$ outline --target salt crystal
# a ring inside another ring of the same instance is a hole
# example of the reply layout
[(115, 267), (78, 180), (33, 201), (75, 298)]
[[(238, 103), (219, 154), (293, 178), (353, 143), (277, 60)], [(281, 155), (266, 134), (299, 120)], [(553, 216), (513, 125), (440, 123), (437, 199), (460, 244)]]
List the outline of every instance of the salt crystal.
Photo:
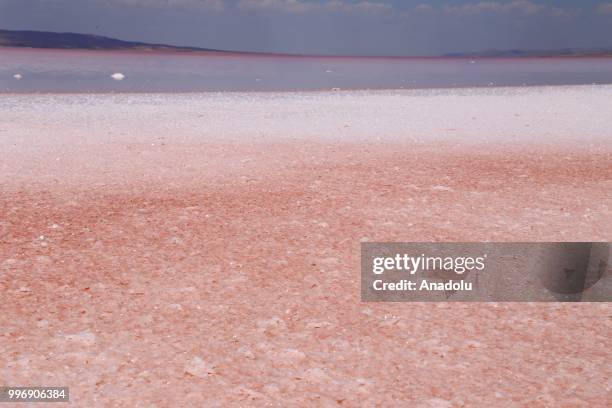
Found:
[(68, 341), (79, 343), (86, 345), (90, 345), (95, 344), (96, 338), (95, 334), (88, 330), (86, 330), (73, 334), (68, 334), (63, 337)]
[(196, 377), (202, 378), (204, 379), (210, 376), (215, 374), (214, 368), (199, 357), (194, 357), (185, 365), (184, 369), (186, 373)]
[(299, 362), (305, 359), (306, 355), (302, 352), (296, 349), (287, 349), (279, 351), (270, 353), (273, 357), (276, 362), (282, 363), (286, 363), (291, 364)]
[(441, 191), (454, 191), (451, 187), (439, 185), (432, 187), (432, 190)]
[(306, 380), (312, 383), (326, 383), (330, 381), (331, 379), (322, 368), (310, 368), (304, 372), (304, 376)]
[(451, 402), (440, 398), (434, 398), (429, 400), (428, 400), (424, 406), (432, 408), (444, 408), (449, 407), (451, 406)]

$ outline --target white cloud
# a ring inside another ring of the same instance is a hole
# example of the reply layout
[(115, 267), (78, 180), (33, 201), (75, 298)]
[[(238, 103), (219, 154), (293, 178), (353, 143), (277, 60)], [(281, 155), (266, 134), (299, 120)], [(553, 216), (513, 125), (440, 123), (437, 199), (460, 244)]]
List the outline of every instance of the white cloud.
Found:
[(505, 5), (508, 11), (518, 11), (522, 12), (526, 14), (537, 14), (543, 11), (547, 11), (548, 8), (546, 6), (539, 4), (526, 0), (515, 0)]
[(430, 14), (435, 12), (436, 10), (434, 7), (429, 4), (423, 3), (418, 5), (413, 9), (418, 13), (429, 14)]
[(299, 0), (240, 0), (237, 7), (244, 10), (257, 10), (262, 11), (269, 10), (286, 12), (291, 13), (302, 13), (310, 11), (314, 9), (315, 5), (314, 3), (307, 2)]
[(581, 10), (571, 10), (565, 9), (558, 7), (551, 6), (549, 9), (549, 14), (556, 17), (568, 17), (576, 15), (581, 12), (579, 11)]
[(458, 5), (452, 4), (444, 4), (438, 7), (435, 7), (425, 3), (420, 4), (413, 8), (413, 11), (419, 14), (429, 14), (466, 15), (499, 14), (506, 14), (515, 13), (527, 15), (546, 15), (558, 17), (564, 17), (574, 15), (577, 11), (548, 5), (529, 0), (517, 0), (507, 1), (487, 0), (485, 1), (474, 1)]
[(323, 3), (304, 0), (240, 0), (237, 5), (238, 8), (243, 10), (272, 11), (301, 14), (309, 12), (323, 11), (352, 12), (375, 13), (387, 11), (391, 9), (390, 5), (385, 3), (372, 1), (349, 2), (342, 0), (329, 0)]
[(531, 15), (537, 14), (544, 10), (546, 7), (540, 4), (532, 2), (528, 0), (514, 0), (510, 2), (488, 1), (473, 2), (460, 5), (446, 5), (441, 8), (443, 12), (451, 14), (474, 14), (489, 13), (493, 12), (497, 13), (518, 12)]
[(356, 11), (369, 12), (383, 12), (391, 10), (391, 6), (388, 4), (378, 2), (363, 1), (356, 3), (353, 7)]
[(612, 3), (601, 3), (597, 8), (597, 12), (600, 14), (608, 15), (612, 15)]
[(97, 0), (99, 1), (118, 5), (142, 7), (164, 7), (173, 8), (171, 7), (180, 8), (197, 8), (211, 10), (224, 10), (226, 1), (222, 0)]

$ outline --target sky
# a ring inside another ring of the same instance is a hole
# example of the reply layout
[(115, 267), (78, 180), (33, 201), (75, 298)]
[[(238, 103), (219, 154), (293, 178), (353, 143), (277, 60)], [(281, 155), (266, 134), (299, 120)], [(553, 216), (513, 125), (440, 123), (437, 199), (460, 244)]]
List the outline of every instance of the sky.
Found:
[(0, 29), (90, 33), (128, 40), (229, 50), (310, 54), (347, 55), (429, 55), (497, 49), (547, 49), (595, 47), (612, 47), (612, 0), (315, 0), (0, 0)]

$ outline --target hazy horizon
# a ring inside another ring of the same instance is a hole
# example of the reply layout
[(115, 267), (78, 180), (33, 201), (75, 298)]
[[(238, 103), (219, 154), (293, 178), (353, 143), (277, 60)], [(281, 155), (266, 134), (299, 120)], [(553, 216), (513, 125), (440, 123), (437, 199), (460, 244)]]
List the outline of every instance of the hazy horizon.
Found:
[(612, 1), (588, 0), (577, 2), (570, 0), (437, 0), (425, 2), (421, 0), (117, 0), (0, 0), (0, 28), (11, 30), (27, 30), (92, 34), (129, 41), (236, 51), (319, 55), (426, 56), (475, 51), (520, 49), (526, 50), (612, 47)]
[[(381, 58), (442, 58), (459, 56), (474, 57), (483, 56), (490, 52), (494, 56), (501, 57), (505, 57), (504, 53), (509, 53), (514, 51), (527, 53), (532, 52), (560, 52), (568, 50), (577, 52), (581, 51), (598, 50), (607, 51), (612, 49), (612, 46), (608, 47), (576, 47), (554, 48), (547, 49), (530, 47), (506, 49), (498, 48), (494, 48), (474, 50), (460, 50), (443, 54), (406, 54), (402, 55), (364, 54), (313, 54), (281, 52), (230, 50), (224, 49), (199, 47), (185, 44), (174, 44), (127, 40), (115, 37), (103, 36), (89, 32), (48, 31), (32, 30), (6, 30), (10, 32), (39, 33), (65, 35), (78, 35), (102, 37), (111, 40), (126, 42), (130, 44), (141, 44), (144, 46), (158, 46), (171, 48), (199, 51), (208, 51), (236, 53), (249, 53), (265, 55), (293, 56), (306, 57), (316, 57)], [(52, 46), (48, 47), (39, 47), (33, 46), (33, 48), (65, 50), (77, 50), (82, 48), (62, 47), (56, 48)], [(5, 30), (1, 26), (0, 31)], [(111, 51), (114, 49), (110, 48), (107, 50)], [(158, 50), (154, 49), (151, 52)]]

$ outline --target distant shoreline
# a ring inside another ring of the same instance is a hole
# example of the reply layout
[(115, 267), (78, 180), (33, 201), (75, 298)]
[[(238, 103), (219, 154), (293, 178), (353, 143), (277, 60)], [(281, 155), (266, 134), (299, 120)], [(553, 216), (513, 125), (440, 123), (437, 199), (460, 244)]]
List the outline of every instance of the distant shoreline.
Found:
[(218, 54), (229, 55), (272, 57), (317, 58), (374, 59), (447, 59), (522, 58), (587, 58), (612, 57), (612, 48), (576, 48), (541, 50), (524, 50), (520, 49), (502, 50), (490, 50), (448, 53), (443, 55), (414, 55), (410, 56), (394, 55), (387, 56), (357, 55), (301, 54), (289, 53), (242, 51), (197, 47), (127, 41), (98, 35), (75, 33), (63, 33), (40, 31), (18, 30), (0, 30), (0, 47), (34, 49), (63, 50), (110, 51), (146, 53), (168, 53), (186, 55)]
[(204, 56), (233, 57), (276, 58), (311, 59), (350, 60), (467, 60), (525, 60), (558, 59), (562, 60), (573, 59), (607, 59), (612, 58), (612, 54), (608, 55), (553, 55), (531, 56), (449, 56), (445, 55), (439, 56), (370, 56), (348, 55), (287, 54), (281, 53), (248, 52), (238, 51), (208, 50), (155, 49), (134, 48), (118, 49), (61, 48), (43, 47), (9, 46), (0, 45), (0, 52), (7, 51), (18, 51), (57, 52), (75, 53), (118, 54), (151, 55)]

